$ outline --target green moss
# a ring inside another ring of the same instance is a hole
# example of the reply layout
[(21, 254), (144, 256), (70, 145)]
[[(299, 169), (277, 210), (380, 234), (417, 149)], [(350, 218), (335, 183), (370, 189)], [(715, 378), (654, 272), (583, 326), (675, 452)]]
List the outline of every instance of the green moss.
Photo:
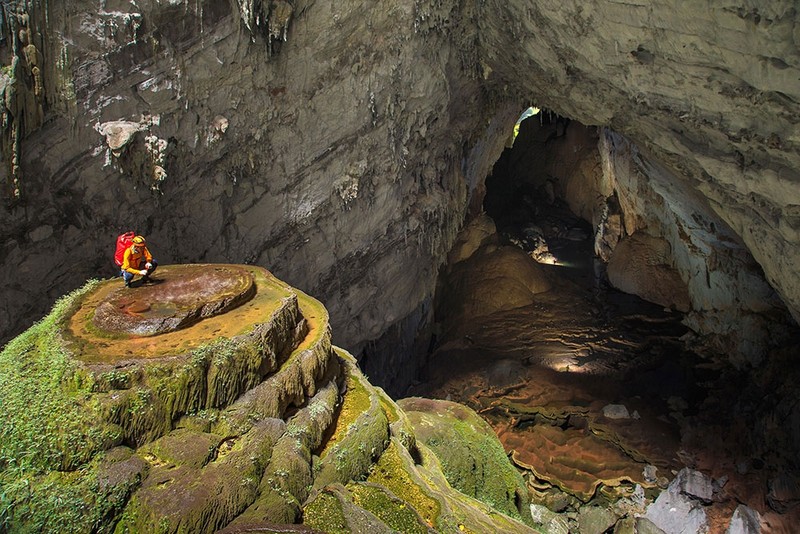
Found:
[(515, 492), (525, 486), (520, 474), (511, 466), (504, 450), (490, 429), (486, 429), (489, 433), (477, 432), (475, 427), (466, 422), (456, 421), (449, 428), (449, 432), (440, 439), (432, 439), (427, 443), (441, 460), (445, 476), (454, 488), (481, 501), (510, 516), (520, 518), (515, 502)]
[(416, 484), (406, 470), (402, 459), (393, 441), (381, 456), (367, 480), (372, 483), (383, 486), (414, 508), (429, 525), (435, 525), (439, 517), (441, 509), (439, 502), (430, 496), (423, 488)]
[(379, 397), (380, 404), (390, 424), (398, 421), (400, 417), (397, 410), (397, 406), (387, 397), (383, 393)]
[(384, 413), (379, 404), (377, 395), (371, 393), (365, 380), (352, 362), (346, 358), (341, 359), (348, 373), (348, 389), (338, 416), (333, 435), (329, 438), (320, 460), (318, 473), (314, 481), (314, 488), (320, 488), (335, 482), (346, 483), (351, 480), (358, 480), (365, 476), (376, 458), (382, 453), (389, 438), (388, 422)]
[(342, 405), (337, 413), (335, 425), (332, 433), (324, 447), (319, 453), (320, 458), (324, 458), (328, 454), (329, 450), (347, 435), (347, 433), (353, 429), (353, 425), (358, 417), (370, 408), (371, 400), (370, 395), (366, 388), (361, 382), (355, 373), (350, 373), (347, 378), (346, 387), (346, 393), (343, 400)]
[(338, 498), (326, 492), (321, 492), (311, 501), (304, 507), (303, 523), (312, 528), (331, 534), (350, 534), (350, 529), (345, 518), (342, 506)]
[(379, 397), (380, 404), (390, 423), (390, 431), (392, 436), (399, 439), (403, 447), (412, 452), (416, 447), (416, 438), (411, 421), (408, 417), (388, 395), (380, 388), (375, 387)]
[(356, 504), (372, 513), (389, 527), (405, 534), (427, 534), (429, 530), (415, 510), (402, 500), (393, 497), (379, 486), (363, 484), (349, 484), (348, 488), (353, 496)]
[[(129, 339), (133, 337), (131, 334), (120, 332), (111, 332), (97, 327), (94, 322), (95, 312), (97, 310), (93, 310), (87, 314), (85, 320), (83, 321), (83, 325), (87, 332), (93, 336), (100, 339), (115, 340)], [(86, 346), (84, 341), (80, 346)], [(78, 339), (74, 340), (78, 342)]]
[(136, 373), (128, 370), (119, 370), (115, 369), (113, 370), (97, 374), (94, 378), (94, 391), (99, 392), (106, 392), (112, 390), (116, 390), (129, 389), (136, 379)]
[(0, 355), (0, 445), (0, 529), (18, 532), (76, 532), (103, 531), (103, 526), (118, 510), (129, 488), (123, 484), (116, 488), (99, 488), (92, 459), (105, 450), (120, 442), (123, 434), (118, 426), (102, 422), (101, 408), (91, 394), (96, 386), (95, 381), (76, 365), (65, 348), (59, 332), (85, 295), (97, 287), (99, 281), (91, 281), (83, 287), (60, 299), (48, 316), (8, 344)]
[(209, 432), (211, 428), (218, 420), (220, 415), (218, 410), (211, 409), (213, 410), (202, 410), (190, 413), (182, 417), (175, 425), (176, 429), (184, 429), (201, 432)]
[[(260, 478), (264, 455), (271, 446), (272, 436), (247, 436), (236, 442), (227, 454), (220, 453), (218, 457), (201, 468), (196, 467), (202, 462), (192, 461), (191, 454), (183, 455), (188, 464), (175, 465), (158, 460), (154, 462), (145, 454), (141, 455), (153, 463), (142, 487), (133, 494), (116, 528), (117, 532), (190, 532), (213, 531), (227, 524), (250, 503), (255, 499)], [(177, 442), (180, 436), (173, 436)]]
[(41, 472), (53, 469), (70, 470), (84, 464), (97, 452), (120, 440), (114, 428), (97, 424), (95, 414), (85, 406), (85, 402), (91, 392), (92, 380), (77, 367), (64, 348), (57, 327), (69, 316), (76, 300), (95, 287), (97, 282), (91, 282), (82, 288), (60, 299), (48, 316), (8, 344), (0, 355), (0, 428), (0, 469), (19, 469), (24, 472)]
[(295, 522), (300, 514), (300, 507), (294, 497), (279, 488), (268, 487), (263, 490), (256, 501), (241, 514), (239, 515), (238, 520), (244, 523), (255, 523), (265, 521), (278, 524), (290, 524)]
[(222, 441), (221, 437), (206, 433), (196, 432), (182, 429), (171, 432), (139, 449), (139, 454), (150, 454), (163, 463), (175, 465), (185, 465), (196, 468), (200, 468), (207, 464), (213, 457), (217, 448)]
[(413, 423), (418, 439), (433, 451), (441, 463), (443, 474), (451, 486), (466, 495), (476, 498), (508, 516), (531, 523), (527, 503), (527, 490), (524, 480), (509, 460), (505, 451), (490, 426), (473, 411), (465, 406), (452, 402), (413, 398), (401, 400), (399, 404)]
[(19, 471), (7, 470), (0, 474), (0, 532), (28, 533), (55, 532), (64, 533), (109, 532), (114, 519), (121, 511), (131, 493), (139, 483), (138, 476), (118, 481), (113, 485), (102, 483), (98, 478), (97, 474), (102, 455), (79, 470), (67, 472), (54, 471), (44, 475), (20, 475)]

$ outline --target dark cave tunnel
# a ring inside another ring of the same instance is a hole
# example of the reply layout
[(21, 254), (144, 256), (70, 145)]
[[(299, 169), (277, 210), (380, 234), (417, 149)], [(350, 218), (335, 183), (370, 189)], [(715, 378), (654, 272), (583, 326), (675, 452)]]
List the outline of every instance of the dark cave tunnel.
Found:
[[(786, 512), (797, 495), (798, 466), (793, 451), (798, 450), (797, 411), (792, 408), (798, 392), (770, 366), (764, 369), (739, 369), (727, 364), (726, 355), (700, 350), (682, 312), (615, 289), (597, 252), (607, 245), (588, 222), (571, 211), (568, 200), (578, 187), (562, 180), (596, 157), (598, 129), (544, 111), (521, 122), (517, 138), (509, 143), (486, 180), (485, 215), (474, 220), (462, 234), (440, 275), (434, 307), (435, 325), (430, 354), (409, 394), (452, 400), (469, 405), (490, 422), (508, 450), (528, 449), (527, 462), (518, 462), (534, 495), (549, 507), (554, 502), (574, 502), (575, 494), (550, 481), (559, 476), (551, 456), (590, 458), (598, 474), (621, 456), (654, 468), (651, 483), (660, 487), (683, 467), (702, 470), (726, 486), (716, 506), (720, 514), (729, 514), (731, 502), (763, 502), (762, 512)], [(790, 343), (770, 355), (778, 369), (793, 351)], [(630, 485), (610, 486), (599, 485), (617, 496), (632, 492)], [(785, 418), (776, 428), (775, 413)], [(797, 376), (794, 364), (783, 368)], [(568, 448), (552, 444), (561, 442), (572, 443)]]
[[(587, 373), (619, 378), (631, 396), (647, 396), (666, 406), (668, 398), (682, 398), (687, 402), (686, 413), (696, 414), (707, 393), (697, 384), (708, 379), (707, 374), (695, 366), (698, 355), (687, 349), (681, 339), (690, 330), (682, 324), (683, 313), (618, 290), (609, 282), (605, 264), (596, 253), (596, 231), (589, 222), (572, 212), (557, 174), (569, 173), (578, 163), (565, 161), (564, 152), (578, 153), (576, 160), (588, 157), (596, 150), (597, 130), (545, 110), (520, 122), (519, 134), (501, 156), (486, 180), (485, 212), (494, 221), (501, 243), (520, 248), (552, 278), (562, 281), (556, 285), (576, 294), (554, 319), (570, 326), (583, 310), (590, 310), (591, 319), (579, 325), (588, 331), (597, 327), (597, 337), (586, 343), (587, 336), (579, 341), (590, 346), (586, 365), (578, 363), (573, 367), (587, 367)], [(646, 351), (650, 363), (628, 369), (624, 359), (641, 360)], [(598, 341), (602, 336), (630, 341), (615, 347)], [(608, 365), (598, 364), (599, 369), (592, 369), (592, 363), (612, 358)]]

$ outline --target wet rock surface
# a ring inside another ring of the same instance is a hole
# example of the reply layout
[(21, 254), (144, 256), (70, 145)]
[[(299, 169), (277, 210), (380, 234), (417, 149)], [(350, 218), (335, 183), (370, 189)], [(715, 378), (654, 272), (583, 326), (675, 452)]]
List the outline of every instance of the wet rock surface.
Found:
[(176, 268), (163, 267), (148, 281), (138, 280), (129, 288), (121, 288), (109, 294), (97, 307), (92, 321), (100, 330), (111, 333), (144, 336), (154, 335), (186, 327), (204, 318), (223, 313), (245, 302), (254, 296), (256, 290), (252, 275), (248, 270), (231, 266), (196, 265)]

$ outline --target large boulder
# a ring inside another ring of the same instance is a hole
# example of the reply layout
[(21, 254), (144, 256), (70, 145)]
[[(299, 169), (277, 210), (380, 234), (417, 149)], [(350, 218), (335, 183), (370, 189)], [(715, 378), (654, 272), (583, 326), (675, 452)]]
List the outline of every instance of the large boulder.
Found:
[(619, 242), (608, 264), (608, 278), (612, 285), (622, 291), (633, 294), (664, 307), (686, 312), (690, 311), (690, 301), (688, 289), (677, 270), (671, 264), (670, 244), (664, 240), (650, 236), (640, 231)]
[(463, 493), (479, 500), (511, 516), (530, 522), (530, 512), (528, 492), (522, 477), (508, 460), (506, 453), (488, 423), (468, 407), (454, 402), (413, 397), (400, 400), (397, 405), (406, 412), (415, 431), (417, 439), (431, 449), (441, 462), (444, 474), (450, 484)]
[(452, 266), (437, 296), (439, 310), (446, 310), (446, 316), (441, 318), (445, 330), (473, 323), (478, 318), (532, 304), (536, 301), (535, 295), (549, 290), (551, 286), (542, 267), (524, 252), (515, 246), (499, 246), (490, 242), (475, 251), (470, 257)]

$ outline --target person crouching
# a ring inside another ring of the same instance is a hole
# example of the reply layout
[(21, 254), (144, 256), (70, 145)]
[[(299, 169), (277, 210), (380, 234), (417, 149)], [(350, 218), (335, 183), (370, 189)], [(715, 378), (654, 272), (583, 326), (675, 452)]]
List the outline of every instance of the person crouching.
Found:
[(146, 283), (150, 281), (150, 275), (157, 269), (157, 263), (153, 258), (146, 245), (144, 237), (138, 235), (133, 238), (131, 246), (126, 249), (124, 253), (121, 269), (121, 275), (124, 279), (125, 283), (125, 287), (130, 287), (133, 279), (135, 275), (142, 275), (142, 283)]

